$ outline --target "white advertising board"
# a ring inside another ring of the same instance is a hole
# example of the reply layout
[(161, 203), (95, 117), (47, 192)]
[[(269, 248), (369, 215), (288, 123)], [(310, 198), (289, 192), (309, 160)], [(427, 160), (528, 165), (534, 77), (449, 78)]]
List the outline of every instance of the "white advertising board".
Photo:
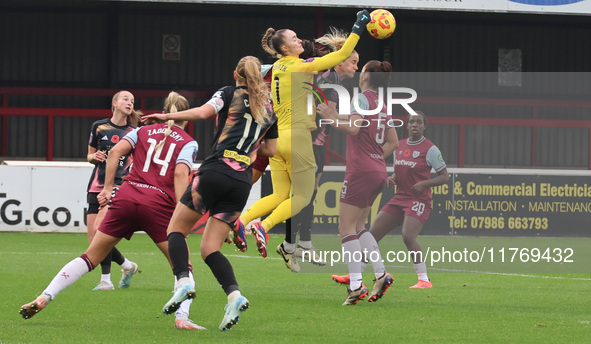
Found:
[[(0, 232), (13, 231), (26, 232), (59, 232), (82, 233), (86, 232), (85, 214), (87, 207), (87, 195), (86, 191), (93, 166), (87, 163), (31, 162), (12, 162), (7, 165), (0, 165)], [(260, 198), (261, 188), (259, 180), (253, 187), (245, 208), (249, 207)], [(194, 169), (199, 166), (195, 164)]]
[(54, 167), (24, 166), (0, 166), (0, 231), (67, 232), (86, 232), (85, 218), (86, 198), (86, 189), (93, 167), (88, 163), (88, 167)]

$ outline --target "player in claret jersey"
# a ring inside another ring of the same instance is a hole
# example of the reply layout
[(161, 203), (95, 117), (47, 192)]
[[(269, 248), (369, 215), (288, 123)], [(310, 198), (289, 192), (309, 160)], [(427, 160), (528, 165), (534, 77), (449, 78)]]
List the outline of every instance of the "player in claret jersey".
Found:
[(252, 175), (252, 164), (258, 153), (271, 156), (275, 153), (278, 136), (276, 118), (271, 106), (267, 87), (262, 79), (260, 62), (256, 57), (246, 56), (240, 60), (234, 72), (235, 86), (222, 87), (205, 105), (173, 114), (156, 114), (145, 116), (149, 118), (201, 120), (217, 115), (217, 124), (213, 147), (210, 154), (201, 165), (177, 206), (168, 228), (169, 248), (175, 274), (179, 280), (179, 285), (171, 299), (163, 306), (164, 314), (171, 314), (185, 299), (195, 297), (195, 287), (189, 282), (188, 250), (185, 238), (198, 220), (208, 211), (210, 215), (206, 223), (201, 243), (201, 256), (216, 278), (226, 294), (228, 302), (219, 329), (223, 332), (236, 324), (241, 313), (249, 308), (249, 301), (241, 295), (231, 263), (220, 251), (222, 245), (246, 204), (251, 189)]
[[(446, 164), (438, 148), (429, 140), (423, 136), (427, 121), (426, 114), (416, 110), (417, 115), (408, 115), (407, 126), (409, 137), (400, 141), (400, 145), (395, 153), (395, 173), (387, 180), (390, 186), (396, 185), (396, 194), (379, 212), (370, 229), (370, 233), (379, 241), (390, 231), (401, 225), (403, 240), (409, 252), (414, 252), (414, 267), (418, 277), (418, 283), (410, 287), (416, 289), (432, 288), (432, 284), (428, 277), (421, 245), (417, 242), (417, 237), (420, 232), (432, 209), (432, 198), (431, 187), (447, 183), (449, 179)], [(340, 283), (349, 284), (349, 275), (343, 276), (333, 275), (333, 279)], [(432, 179), (430, 175), (432, 168), (438, 175)]]
[[(170, 121), (166, 124), (157, 124), (136, 128), (123, 138), (110, 150), (105, 169), (104, 187), (97, 197), (101, 206), (105, 206), (111, 198), (118, 165), (121, 158), (132, 154), (135, 166), (123, 182), (90, 245), (84, 254), (65, 265), (37, 299), (21, 307), (20, 313), (27, 320), (41, 310), (61, 292), (97, 266), (120, 240), (124, 237), (129, 240), (135, 231), (144, 230), (161, 250), (170, 262), (166, 230), (178, 199), (180, 198), (188, 184), (188, 178), (197, 150), (197, 143), (184, 131), (185, 121)], [(176, 329), (193, 329), (200, 330), (204, 328), (195, 324), (188, 319), (189, 309), (191, 300), (187, 300), (180, 308), (176, 315), (175, 325)], [(189, 104), (186, 99), (172, 91), (165, 103), (165, 111), (174, 112), (188, 108)], [(194, 284), (192, 274), (189, 279)]]
[[(358, 97), (359, 108), (366, 111), (358, 111), (352, 106), (352, 112), (347, 120), (341, 119), (334, 104), (320, 104), (317, 109), (318, 113), (334, 127), (348, 134), (347, 139), (345, 179), (341, 190), (339, 212), (339, 227), (344, 255), (349, 257), (346, 261), (350, 274), (350, 285), (348, 296), (343, 305), (354, 305), (368, 294), (368, 290), (362, 282), (362, 263), (354, 258), (358, 252), (368, 252), (375, 272), (375, 282), (368, 301), (372, 302), (381, 298), (392, 282), (392, 276), (386, 272), (377, 243), (365, 226), (372, 204), (385, 186), (388, 178), (384, 156), (390, 156), (398, 146), (398, 138), (384, 104), (384, 99), (380, 99), (377, 89), (387, 87), (392, 68), (389, 62), (372, 60), (364, 66), (359, 77), (359, 88), (363, 91)], [(365, 113), (372, 110), (373, 115)]]

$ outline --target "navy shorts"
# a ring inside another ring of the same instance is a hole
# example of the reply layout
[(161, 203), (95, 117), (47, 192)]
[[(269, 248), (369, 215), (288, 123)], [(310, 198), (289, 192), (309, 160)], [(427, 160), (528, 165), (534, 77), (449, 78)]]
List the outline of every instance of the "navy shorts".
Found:
[(87, 196), (87, 214), (98, 214), (99, 210), (99, 203), (97, 199), (97, 197), (99, 193), (88, 193)]
[(195, 173), (193, 180), (179, 201), (191, 209), (203, 214), (209, 211), (209, 215), (230, 225), (231, 226), (237, 220), (245, 206), (251, 189), (251, 184), (237, 180), (214, 170), (206, 170)]

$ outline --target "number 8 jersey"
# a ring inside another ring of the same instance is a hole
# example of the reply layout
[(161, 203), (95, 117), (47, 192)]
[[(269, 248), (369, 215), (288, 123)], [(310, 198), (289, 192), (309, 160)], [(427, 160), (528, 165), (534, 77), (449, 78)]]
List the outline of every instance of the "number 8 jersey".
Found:
[(188, 165), (191, 170), (196, 157), (198, 146), (195, 140), (181, 128), (175, 124), (171, 129), (171, 133), (158, 151), (155, 149), (158, 143), (164, 138), (164, 134), (168, 126), (165, 122), (136, 128), (124, 137), (134, 148), (133, 156), (134, 160), (132, 169), (125, 181), (136, 187), (144, 188), (159, 191), (171, 202), (173, 207), (176, 203), (174, 184), (174, 171), (177, 164), (182, 163)]

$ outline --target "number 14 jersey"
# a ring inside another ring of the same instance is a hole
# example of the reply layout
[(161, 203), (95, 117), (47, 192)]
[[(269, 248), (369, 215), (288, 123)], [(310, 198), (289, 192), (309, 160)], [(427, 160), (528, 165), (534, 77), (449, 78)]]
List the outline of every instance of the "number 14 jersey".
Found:
[(175, 125), (171, 128), (171, 132), (164, 143), (158, 151), (155, 149), (158, 143), (164, 138), (164, 134), (168, 126), (164, 123), (140, 127), (134, 130), (124, 137), (132, 146), (135, 150), (133, 154), (134, 160), (131, 171), (125, 180), (137, 187), (147, 188), (158, 190), (166, 195), (172, 201), (172, 205), (176, 204), (174, 184), (174, 171), (177, 164), (182, 163), (187, 165), (191, 169), (196, 158), (198, 146), (195, 140), (179, 126)]

